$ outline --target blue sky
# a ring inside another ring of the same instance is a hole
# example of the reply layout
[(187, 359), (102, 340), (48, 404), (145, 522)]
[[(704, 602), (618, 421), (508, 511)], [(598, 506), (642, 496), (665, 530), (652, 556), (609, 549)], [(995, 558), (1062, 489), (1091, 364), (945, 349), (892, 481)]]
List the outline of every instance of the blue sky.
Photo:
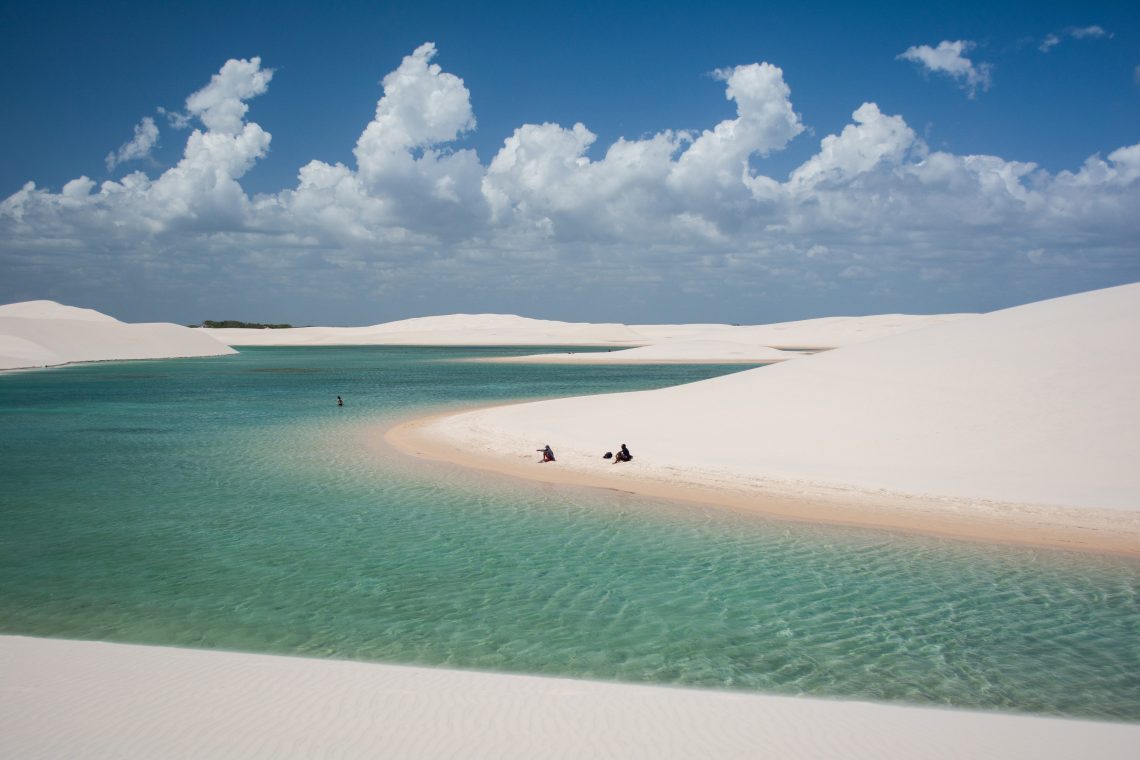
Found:
[[(2, 8), (0, 204), (0, 303), (44, 297), (99, 309), (124, 319), (194, 322), (207, 317), (356, 325), (432, 313), (488, 311), (575, 320), (764, 322), (836, 314), (985, 310), (1140, 279), (1140, 147), (1140, 84), (1140, 13), (1129, 3), (872, 3), (836, 9), (829, 4), (535, 3), (361, 3), (17, 4)], [(396, 93), (379, 84), (396, 71), (407, 84)]]

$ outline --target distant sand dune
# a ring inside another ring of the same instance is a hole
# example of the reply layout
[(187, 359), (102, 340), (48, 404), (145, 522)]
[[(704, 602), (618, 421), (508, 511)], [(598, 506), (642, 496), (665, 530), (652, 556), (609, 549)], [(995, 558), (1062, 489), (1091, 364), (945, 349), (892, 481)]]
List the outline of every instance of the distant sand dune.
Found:
[(486, 362), (517, 363), (614, 364), (693, 363), (710, 363), (769, 364), (799, 357), (800, 353), (781, 350), (760, 345), (721, 340), (676, 340), (671, 342), (613, 351), (569, 352), (536, 354), (526, 356), (479, 359)]
[(746, 326), (715, 324), (665, 325), (642, 325), (571, 323), (498, 314), (457, 314), (409, 319), (363, 327), (314, 327), (283, 329), (202, 329), (230, 346), (311, 345), (571, 346), (624, 348), (628, 351), (545, 354), (498, 358), (487, 361), (530, 363), (640, 364), (645, 363), (734, 363), (763, 364), (795, 358), (801, 354), (777, 350), (781, 348), (834, 348), (959, 319), (971, 315), (886, 315), (862, 317), (832, 317), (768, 325)]
[(127, 324), (93, 310), (76, 308), (49, 301), (32, 301), (0, 306), (0, 370), (46, 367), (76, 362), (137, 359), (172, 358), (233, 354), (234, 350), (201, 332), (171, 323)]

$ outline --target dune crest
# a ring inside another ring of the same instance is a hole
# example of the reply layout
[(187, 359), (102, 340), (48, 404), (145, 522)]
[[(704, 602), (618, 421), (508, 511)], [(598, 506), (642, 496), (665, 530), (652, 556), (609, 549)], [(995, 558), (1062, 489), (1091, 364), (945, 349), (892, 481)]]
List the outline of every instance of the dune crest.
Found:
[(121, 323), (115, 318), (92, 309), (70, 306), (49, 300), (34, 300), (0, 305), (0, 317), (8, 317), (34, 319), (56, 319), (79, 320), (108, 323)]
[(211, 356), (235, 353), (233, 349), (202, 333), (183, 326), (167, 323), (128, 324), (94, 310), (67, 306), (52, 301), (38, 300), (0, 306), (0, 370), (38, 368), (78, 362)]
[(202, 329), (228, 345), (270, 346), (351, 345), (516, 346), (610, 347), (616, 350), (606, 354), (569, 352), (498, 358), (489, 361), (528, 363), (737, 363), (764, 364), (800, 356), (780, 348), (827, 349), (972, 316), (963, 314), (933, 315), (888, 315), (857, 317), (831, 317), (778, 324), (745, 326), (720, 324), (628, 325), (617, 323), (573, 323), (501, 314), (453, 314), (408, 319), (362, 327), (313, 327), (278, 329)]

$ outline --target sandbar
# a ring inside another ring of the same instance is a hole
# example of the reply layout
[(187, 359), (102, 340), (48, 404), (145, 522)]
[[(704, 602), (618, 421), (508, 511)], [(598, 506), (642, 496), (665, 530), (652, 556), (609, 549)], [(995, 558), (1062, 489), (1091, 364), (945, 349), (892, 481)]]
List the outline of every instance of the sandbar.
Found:
[(446, 434), (447, 423), (464, 413), (455, 410), (404, 421), (373, 433), (408, 455), (503, 475), (572, 488), (602, 488), (634, 493), (653, 498), (722, 508), (745, 514), (803, 522), (887, 530), (999, 544), (1043, 547), (1140, 558), (1140, 520), (1113, 510), (1068, 509), (1054, 506), (980, 501), (767, 478), (747, 481), (691, 471), (681, 474), (649, 470), (637, 463), (614, 465), (607, 459), (569, 464), (564, 459), (546, 466), (528, 453), (509, 458), (470, 447)]
[[(538, 480), (620, 489), (797, 519), (1136, 556), (1140, 551), (1140, 282), (936, 323), (761, 367), (667, 388), (527, 402), (458, 413), (397, 427), (387, 433), (389, 440), (408, 452)], [(616, 467), (601, 456), (625, 443), (634, 451), (634, 462)], [(548, 444), (555, 448), (557, 463), (536, 465), (532, 451)]]

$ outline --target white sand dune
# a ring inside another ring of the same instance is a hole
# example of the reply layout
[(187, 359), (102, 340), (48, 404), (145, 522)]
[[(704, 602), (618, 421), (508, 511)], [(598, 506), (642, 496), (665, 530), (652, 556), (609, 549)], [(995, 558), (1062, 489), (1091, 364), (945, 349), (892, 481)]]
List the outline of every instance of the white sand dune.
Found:
[(454, 314), (409, 319), (363, 327), (311, 327), (276, 329), (201, 328), (201, 332), (208, 334), (229, 345), (265, 346), (270, 345), (387, 345), (480, 346), (559, 345), (575, 346), (640, 345), (648, 341), (626, 325), (577, 323), (533, 319), (511, 315), (489, 314), (474, 315)]
[(727, 341), (783, 349), (827, 349), (849, 345), (974, 316), (970, 314), (908, 315), (889, 314), (856, 317), (840, 316), (760, 325), (636, 325), (631, 328), (653, 343), (665, 343), (673, 340), (696, 341)]
[(668, 342), (614, 351), (575, 353), (566, 352), (537, 354), (520, 357), (508, 357), (482, 360), (512, 363), (632, 364), (673, 363), (724, 363), (765, 364), (788, 360), (803, 355), (792, 351), (785, 351), (760, 345), (723, 340), (674, 340)]
[(762, 364), (794, 358), (800, 354), (775, 350), (781, 347), (822, 349), (851, 344), (958, 319), (971, 315), (890, 315), (863, 317), (834, 317), (769, 325), (748, 326), (708, 324), (672, 325), (641, 325), (572, 323), (497, 314), (456, 314), (403, 320), (363, 327), (314, 327), (275, 329), (201, 329), (228, 345), (270, 346), (373, 345), (520, 346), (540, 345), (635, 347), (625, 351), (603, 355), (595, 353), (573, 353), (545, 354), (497, 359), (492, 361), (531, 363), (741, 363)]
[[(762, 325), (690, 324), (632, 325), (628, 328), (646, 345), (617, 352), (603, 358), (586, 353), (574, 355), (573, 360), (558, 354), (539, 355), (545, 360), (556, 358), (559, 362), (604, 363), (639, 363), (647, 361), (704, 362), (711, 361), (763, 363), (794, 358), (803, 350), (824, 350), (849, 345), (974, 316), (970, 314), (912, 315), (894, 314), (854, 317), (829, 317)], [(503, 359), (516, 362), (539, 361), (537, 355)]]
[(102, 758), (471, 757), (693, 758), (706, 757), (840, 758), (878, 760), (1051, 758), (1133, 758), (1140, 743), (1140, 725), (656, 687), (516, 675), (6, 636), (0, 640), (0, 755), (24, 759), (74, 757)]
[(32, 319), (57, 319), (76, 320), (122, 324), (115, 318), (92, 309), (69, 306), (48, 300), (35, 300), (4, 305), (0, 305), (0, 317), (16, 317)]
[(734, 363), (765, 364), (801, 357), (803, 350), (824, 350), (863, 342), (974, 316), (969, 314), (946, 314), (942, 315), (883, 315), (860, 317), (832, 317), (756, 326), (724, 325), (635, 325), (630, 327), (649, 344), (641, 347), (605, 353), (543, 354), (493, 360), (516, 363), (637, 364), (646, 363)]
[[(558, 453), (557, 468), (537, 469), (546, 472), (603, 473), (633, 484), (649, 482), (727, 489), (758, 496), (784, 482), (799, 487), (925, 495), (947, 499), (945, 513), (982, 501), (1081, 508), (1083, 515), (1109, 509), (1109, 521), (1140, 536), (1140, 341), (1140, 285), (1136, 283), (960, 319), (774, 365), (669, 389), (528, 403), (455, 415), (420, 426), (420, 438), (438, 440), (446, 449), (535, 470), (530, 450), (549, 442)], [(598, 456), (626, 441), (636, 456), (630, 467), (612, 467)]]
[(53, 366), (76, 362), (211, 356), (235, 353), (233, 349), (198, 331), (170, 323), (127, 324), (93, 310), (76, 308), (42, 300), (0, 306), (0, 370), (20, 369)]

